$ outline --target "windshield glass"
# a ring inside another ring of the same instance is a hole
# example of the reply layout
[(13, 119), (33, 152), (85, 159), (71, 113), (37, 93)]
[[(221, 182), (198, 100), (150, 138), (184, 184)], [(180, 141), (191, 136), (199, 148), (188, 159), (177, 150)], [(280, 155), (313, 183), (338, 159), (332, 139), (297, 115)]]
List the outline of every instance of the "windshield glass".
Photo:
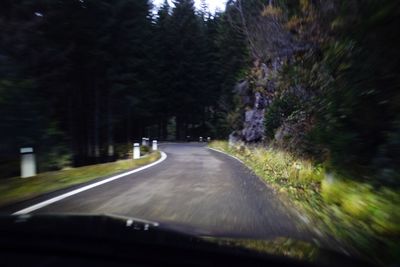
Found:
[(2, 0), (0, 18), (0, 215), (113, 215), (150, 221), (168, 229), (202, 237), (215, 243), (242, 247), (310, 260), (315, 254), (314, 246), (381, 265), (388, 265), (400, 262), (400, 156), (399, 3), (395, 0), (338, 1), (286, 0), (152, 0)]

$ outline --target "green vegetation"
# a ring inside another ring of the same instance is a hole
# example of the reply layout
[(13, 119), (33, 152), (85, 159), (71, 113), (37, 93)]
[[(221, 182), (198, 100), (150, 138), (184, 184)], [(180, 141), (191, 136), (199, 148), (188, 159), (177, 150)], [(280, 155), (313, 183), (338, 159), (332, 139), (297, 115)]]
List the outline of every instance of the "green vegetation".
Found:
[(230, 146), (224, 141), (213, 141), (210, 146), (233, 155), (244, 161), (247, 166), (268, 183), (275, 191), (279, 192), (283, 199), (289, 201), (295, 205), (303, 216), (308, 219), (311, 229), (315, 228), (329, 236), (333, 236), (349, 250), (362, 255), (379, 263), (394, 262), (399, 259), (400, 251), (399, 243), (400, 239), (400, 212), (398, 208), (400, 204), (400, 194), (398, 190), (382, 186), (377, 188), (369, 184), (343, 178), (335, 177), (321, 165), (315, 165), (310, 161), (296, 158), (289, 153), (261, 147), (251, 148), (244, 146)]
[[(231, 2), (235, 9), (229, 13), (235, 25), (243, 31), (248, 42), (247, 45), (254, 63), (246, 74), (247, 87), (238, 94), (239, 98), (232, 112), (237, 112), (230, 117), (241, 118), (240, 122), (231, 123), (231, 127), (247, 142), (257, 142), (262, 139), (269, 145), (292, 153), (303, 158), (311, 158), (316, 162), (322, 162), (335, 172), (347, 178), (377, 186), (400, 187), (400, 116), (400, 89), (400, 74), (398, 66), (400, 39), (397, 33), (397, 29), (400, 22), (400, 3), (395, 0), (365, 0), (362, 5), (356, 0), (341, 1), (281, 0), (277, 1), (257, 0)], [(252, 118), (252, 111), (264, 112), (264, 119)], [(247, 112), (247, 121), (243, 122), (243, 115)], [(265, 127), (257, 127), (262, 123)], [(236, 16), (243, 18), (235, 20)]]
[(69, 187), (70, 186), (87, 182), (95, 179), (142, 166), (158, 160), (160, 157), (160, 152), (153, 152), (137, 160), (127, 159), (109, 163), (93, 165), (76, 168), (70, 168), (58, 171), (42, 173), (34, 177), (24, 179), (17, 177), (0, 180), (0, 206), (6, 205), (38, 196), (42, 194)]
[(318, 258), (319, 254), (319, 249), (315, 246), (309, 243), (297, 240), (290, 239), (284, 238), (277, 238), (273, 240), (265, 240), (243, 239), (236, 239), (214, 238), (204, 238), (208, 241), (214, 242), (220, 245), (226, 246), (243, 248), (262, 253), (266, 253), (271, 255), (282, 256), (300, 260), (305, 261), (314, 262), (317, 258), (323, 260), (323, 258)]
[(140, 146), (140, 153), (141, 155), (145, 155), (145, 154), (150, 152), (151, 148), (150, 150), (150, 146)]
[(245, 34), (254, 64), (246, 76), (248, 87), (241, 91), (234, 109), (236, 118), (241, 118), (241, 122), (232, 124), (236, 135), (232, 135), (231, 141), (237, 141), (238, 147), (229, 147), (225, 142), (211, 144), (240, 158), (259, 176), (297, 206), (308, 218), (312, 227), (321, 228), (323, 232), (340, 240), (349, 251), (354, 250), (380, 263), (391, 263), (400, 259), (400, 132), (399, 50), (400, 42), (397, 31), (400, 20), (400, 3), (395, 0), (366, 0), (361, 4), (356, 0), (341, 1), (281, 0), (275, 1), (249, 0), (245, 1), (234, 1), (235, 13), (243, 19), (234, 22)]

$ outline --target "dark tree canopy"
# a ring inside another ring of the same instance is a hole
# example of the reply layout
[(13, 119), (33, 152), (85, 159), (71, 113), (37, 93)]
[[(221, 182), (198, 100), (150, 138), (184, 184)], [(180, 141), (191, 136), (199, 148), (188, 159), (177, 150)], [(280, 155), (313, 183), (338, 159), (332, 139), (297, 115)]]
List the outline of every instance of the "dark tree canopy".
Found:
[[(227, 62), (226, 48), (238, 51), (244, 47), (230, 40), (230, 26), (221, 15), (206, 15), (206, 6), (200, 13), (195, 10), (193, 0), (177, 0), (172, 8), (165, 2), (155, 16), (147, 0), (114, 0), (54, 1), (4, 0), (0, 13), (0, 87), (1, 143), (0, 152), (5, 162), (9, 162), (18, 156), (18, 149), (23, 146), (33, 146), (41, 157), (39, 170), (58, 169), (71, 162), (74, 166), (113, 159), (119, 156), (120, 147), (146, 136), (159, 139), (184, 139), (188, 136), (220, 136), (228, 130), (215, 130), (219, 111), (219, 100), (232, 97), (231, 89), (238, 72), (231, 72), (228, 68), (243, 68), (236, 62)], [(59, 162), (50, 158), (63, 158)], [(226, 80), (224, 76), (234, 77)]]

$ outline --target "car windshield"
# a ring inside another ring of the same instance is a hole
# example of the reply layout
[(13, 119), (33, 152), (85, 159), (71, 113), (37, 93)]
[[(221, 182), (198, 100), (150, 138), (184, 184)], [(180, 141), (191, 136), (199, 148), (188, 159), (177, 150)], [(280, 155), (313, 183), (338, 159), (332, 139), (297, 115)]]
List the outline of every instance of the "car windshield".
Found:
[(150, 221), (168, 229), (222, 243), (270, 253), (277, 252), (303, 259), (314, 253), (314, 246), (380, 265), (400, 264), (400, 98), (399, 47), (400, 4), (397, 0), (367, 1), (262, 0), (1, 0), (0, 16), (0, 214), (5, 216), (46, 215), (111, 215)]

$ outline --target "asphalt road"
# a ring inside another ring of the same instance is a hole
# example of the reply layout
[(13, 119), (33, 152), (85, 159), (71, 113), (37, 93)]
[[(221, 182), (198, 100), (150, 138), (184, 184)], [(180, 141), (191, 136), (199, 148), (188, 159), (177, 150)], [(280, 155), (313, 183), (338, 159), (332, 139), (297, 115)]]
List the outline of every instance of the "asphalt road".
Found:
[(211, 150), (200, 144), (169, 144), (161, 145), (160, 149), (166, 153), (168, 157), (165, 161), (153, 167), (77, 194), (34, 211), (36, 213), (110, 214), (128, 216), (149, 220), (156, 221), (167, 226), (191, 233), (217, 236), (259, 238), (271, 238), (281, 236), (299, 239), (308, 239), (306, 235), (299, 227), (301, 220), (296, 216), (279, 201), (272, 190), (238, 161), (226, 155)]

